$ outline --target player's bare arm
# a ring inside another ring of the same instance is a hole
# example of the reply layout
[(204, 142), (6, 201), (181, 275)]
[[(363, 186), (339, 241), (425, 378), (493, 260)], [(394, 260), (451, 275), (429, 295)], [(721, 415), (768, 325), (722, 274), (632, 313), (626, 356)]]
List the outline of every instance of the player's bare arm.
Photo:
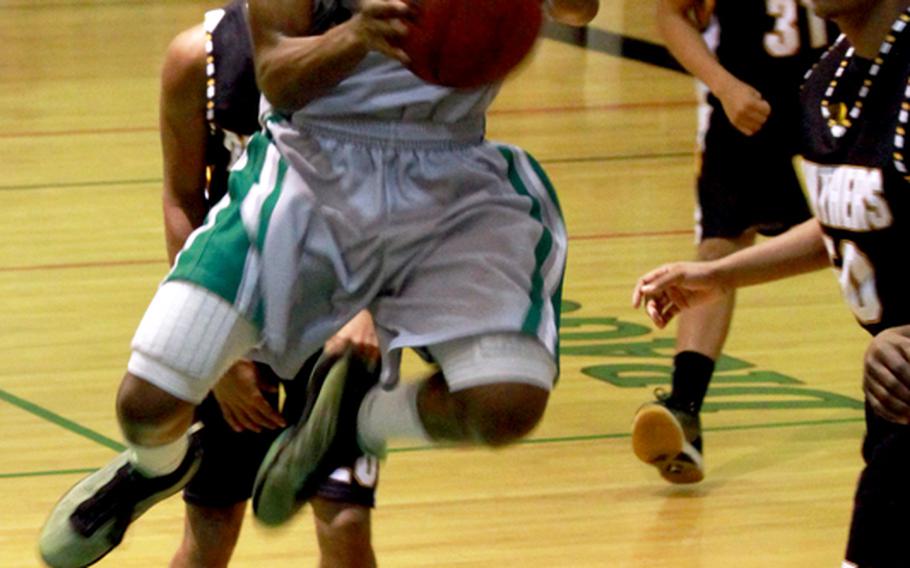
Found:
[(866, 351), (864, 359), (864, 389), (867, 399), (877, 414), (890, 421), (900, 424), (910, 424), (910, 325), (894, 327), (884, 330), (874, 337)]
[(554, 20), (568, 25), (577, 26), (584, 26), (594, 19), (599, 9), (599, 0), (546, 0), (544, 4), (548, 14)]
[(660, 328), (664, 327), (681, 311), (711, 300), (732, 289), (776, 280), (820, 269), (830, 265), (818, 220), (811, 219), (781, 235), (717, 260), (708, 262), (680, 262), (665, 265), (647, 273), (638, 280), (633, 291), (633, 307), (643, 307), (651, 320)]
[(205, 200), (206, 174), (205, 148), (207, 132), (205, 120), (205, 71), (204, 32), (201, 25), (183, 32), (174, 39), (167, 50), (161, 78), (159, 121), (163, 161), (163, 210), (167, 253), (171, 264), (191, 232), (203, 222), (207, 209)]
[(287, 111), (298, 109), (345, 78), (360, 62), (369, 51), (374, 50), (403, 61), (407, 60), (406, 54), (394, 44), (408, 31), (404, 21), (412, 16), (412, 7), (403, 0), (362, 0), (358, 14), (320, 35), (312, 35), (312, 2), (308, 0), (250, 0), (248, 6), (257, 80), (264, 95), (276, 108)]
[(703, 38), (700, 30), (701, 22), (692, 18), (693, 13), (704, 14), (705, 7), (704, 0), (659, 0), (657, 7), (657, 20), (658, 28), (670, 51), (683, 67), (704, 83), (721, 102), (725, 112), (733, 125), (746, 135), (752, 135), (762, 127), (771, 113), (770, 105), (763, 98), (759, 92), (730, 73), (718, 62)]

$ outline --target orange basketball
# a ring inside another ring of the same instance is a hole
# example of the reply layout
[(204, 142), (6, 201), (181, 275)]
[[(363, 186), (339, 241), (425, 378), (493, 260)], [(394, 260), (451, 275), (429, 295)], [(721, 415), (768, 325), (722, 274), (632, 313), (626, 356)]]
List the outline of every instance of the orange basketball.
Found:
[(411, 60), (409, 67), (416, 75), (431, 83), (458, 88), (472, 88), (502, 79), (522, 61), (533, 47), (540, 31), (543, 19), (541, 0), (420, 0), (416, 2), (418, 16), (409, 25), (409, 33), (401, 46)]

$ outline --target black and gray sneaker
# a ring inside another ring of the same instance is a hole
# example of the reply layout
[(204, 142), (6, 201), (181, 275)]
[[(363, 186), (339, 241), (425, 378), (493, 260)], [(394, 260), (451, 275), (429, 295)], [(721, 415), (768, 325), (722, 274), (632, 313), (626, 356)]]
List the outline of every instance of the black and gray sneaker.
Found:
[(699, 414), (692, 409), (681, 408), (673, 404), (665, 393), (657, 391), (655, 400), (640, 407), (635, 416), (632, 427), (632, 443), (634, 453), (640, 460), (657, 468), (664, 479), (672, 483), (681, 484), (695, 483), (701, 481), (704, 477), (701, 428)]
[(351, 463), (362, 454), (357, 438), (357, 414), (363, 398), (378, 380), (378, 368), (348, 350), (343, 355), (323, 356), (314, 369), (307, 386), (306, 403), (300, 420), (281, 434), (272, 444), (258, 471), (253, 490), (253, 509), (255, 517), (264, 524), (275, 526), (285, 523), (310, 500), (327, 477), (337, 468)]
[(150, 478), (143, 475), (128, 461), (128, 452), (123, 452), (107, 465), (85, 478), (68, 491), (56, 504), (42, 530), (39, 540), (39, 551), (44, 561), (53, 568), (81, 568), (95, 563), (119, 545), (129, 525), (152, 506), (182, 489), (197, 471), (201, 458), (201, 441), (195, 432), (190, 438), (189, 450), (177, 470), (164, 476)]

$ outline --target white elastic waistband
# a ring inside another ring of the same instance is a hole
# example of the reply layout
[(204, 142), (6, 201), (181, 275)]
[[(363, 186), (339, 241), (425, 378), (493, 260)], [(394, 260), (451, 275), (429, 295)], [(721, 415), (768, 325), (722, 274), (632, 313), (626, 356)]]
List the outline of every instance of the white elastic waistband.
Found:
[(483, 142), (485, 133), (485, 118), (481, 116), (464, 119), (456, 123), (449, 123), (426, 121), (377, 121), (366, 119), (336, 120), (325, 120), (302, 117), (295, 115), (293, 125), (312, 134), (342, 139), (365, 144), (401, 148), (447, 148), (476, 145)]

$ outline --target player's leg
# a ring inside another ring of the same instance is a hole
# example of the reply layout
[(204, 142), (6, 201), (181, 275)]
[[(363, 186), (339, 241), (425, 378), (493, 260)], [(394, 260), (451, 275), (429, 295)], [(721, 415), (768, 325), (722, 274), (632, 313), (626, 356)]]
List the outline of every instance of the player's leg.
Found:
[[(196, 411), (196, 418), (204, 425), (199, 434), (203, 453), (199, 470), (186, 487), (183, 495), (186, 506), (183, 539), (171, 562), (173, 568), (203, 568), (227, 566), (237, 542), (258, 464), (277, 435), (277, 431), (265, 429), (259, 432), (249, 430), (235, 431), (226, 421), (219, 403), (213, 394), (209, 394)], [(256, 364), (257, 384), (273, 387), (262, 390), (262, 396), (276, 410), (279, 404), (278, 378), (266, 365)]]
[(855, 567), (896, 568), (907, 565), (906, 547), (904, 543), (908, 527), (906, 512), (910, 506), (910, 491), (906, 482), (906, 472), (910, 466), (910, 427), (889, 422), (878, 416), (867, 404), (866, 411), (867, 432), (863, 447), (863, 456), (866, 464), (857, 485), (844, 567)]
[(422, 381), (387, 391), (377, 387), (368, 393), (358, 415), (358, 430), (362, 444), (375, 453), (383, 454), (386, 440), (401, 437), (423, 440), (492, 446), (502, 446), (523, 438), (538, 424), (544, 413), (556, 375), (556, 365), (552, 357), (536, 338), (518, 333), (505, 333), (471, 337), (430, 347), (430, 351), (442, 370)]
[[(655, 400), (640, 407), (634, 418), (632, 428), (632, 449), (639, 459), (657, 468), (663, 478), (673, 483), (694, 483), (702, 480), (704, 476), (700, 412), (715, 366), (728, 335), (735, 305), (735, 294), (731, 292), (713, 302), (686, 311), (678, 317), (675, 355), (673, 361), (670, 393), (658, 389)], [(720, 111), (706, 115), (710, 124), (704, 138), (701, 167), (697, 180), (696, 236), (698, 260), (711, 260), (720, 258), (755, 243), (757, 215), (750, 193), (763, 190), (761, 181), (755, 180), (763, 174), (752, 171), (757, 163), (766, 167), (754, 141), (738, 132)]]
[[(473, 197), (474, 208), (453, 207), (436, 226), (419, 225), (419, 232), (402, 240), (418, 248), (406, 251), (408, 277), (394, 294), (379, 298), (374, 313), (378, 326), (405, 345), (427, 345), (442, 374), (423, 381), (401, 383), (389, 391), (364, 381), (353, 356), (340, 360), (319, 387), (312, 413), (275, 443), (257, 478), (254, 512), (265, 523), (282, 524), (307, 500), (309, 479), (318, 477), (339, 452), (362, 451), (383, 456), (388, 438), (408, 438), (425, 442), (453, 441), (472, 445), (501, 446), (524, 438), (540, 421), (557, 375), (555, 356), (561, 286), (565, 257), (565, 231), (553, 194), (538, 165), (516, 148), (477, 148), (487, 164), (503, 166), (502, 173), (486, 168), (469, 171), (467, 185), (486, 189)], [(460, 179), (466, 172), (443, 170), (440, 179)], [(447, 163), (433, 156), (433, 167), (445, 169)], [(463, 164), (463, 153), (452, 161)], [(449, 180), (437, 187), (452, 187)]]
[[(666, 480), (675, 483), (693, 483), (703, 480), (704, 470), (700, 413), (713, 373), (716, 361), (722, 350), (732, 321), (736, 293), (732, 291), (716, 300), (685, 311), (678, 317), (676, 344), (670, 393), (658, 391), (656, 401), (644, 405), (637, 411), (632, 428), (633, 451), (641, 461), (655, 466)], [(736, 238), (709, 238), (699, 243), (697, 257), (701, 260), (711, 260), (731, 254), (754, 243), (756, 233), (751, 229)]]
[(187, 503), (186, 508), (183, 539), (170, 564), (171, 568), (220, 568), (228, 565), (239, 537), (245, 514), (246, 501), (227, 506), (209, 507)]
[(198, 436), (189, 436), (187, 429), (192, 420), (193, 410), (227, 369), (259, 342), (259, 331), (248, 314), (254, 313), (256, 295), (248, 290), (249, 284), (258, 282), (257, 267), (246, 263), (251, 246), (240, 210), (244, 195), (256, 184), (265, 165), (281, 159), (263, 138), (250, 143), (245, 164), (232, 186), (232, 199), (225, 199), (209, 213), (208, 221), (189, 238), (166, 283), (160, 286), (134, 336), (131, 359), (117, 399), (117, 412), (129, 449), (111, 463), (78, 484), (57, 503), (42, 531), (39, 547), (44, 560), (53, 567), (84, 566), (96, 561), (118, 545), (130, 523), (152, 505), (182, 488), (194, 474), (200, 461)]
[(422, 381), (402, 383), (390, 391), (375, 383), (375, 376), (369, 381), (360, 362), (349, 354), (335, 362), (310, 394), (311, 412), (277, 439), (260, 469), (254, 491), (254, 513), (265, 524), (279, 525), (287, 521), (314, 495), (319, 480), (350, 458), (365, 452), (383, 457), (389, 439), (405, 439), (425, 443), (454, 442), (470, 445), (500, 446), (520, 440), (536, 426), (543, 414), (556, 376), (556, 365), (552, 355), (536, 338), (515, 332), (472, 337), (432, 346), (431, 351), (443, 371)]
[(128, 372), (118, 393), (117, 412), (129, 448), (113, 461), (75, 486), (56, 504), (42, 532), (39, 549), (50, 566), (84, 566), (96, 561), (118, 545), (129, 524), (151, 506), (182, 488), (197, 470), (202, 452), (198, 434), (190, 435), (187, 430), (193, 419), (193, 409), (228, 367), (257, 343), (257, 329), (223, 299), (200, 287), (184, 282), (168, 282), (159, 289), (137, 331)]
[(371, 510), (369, 506), (317, 497), (311, 501), (320, 551), (320, 568), (372, 568), (376, 566), (376, 560), (371, 541)]

